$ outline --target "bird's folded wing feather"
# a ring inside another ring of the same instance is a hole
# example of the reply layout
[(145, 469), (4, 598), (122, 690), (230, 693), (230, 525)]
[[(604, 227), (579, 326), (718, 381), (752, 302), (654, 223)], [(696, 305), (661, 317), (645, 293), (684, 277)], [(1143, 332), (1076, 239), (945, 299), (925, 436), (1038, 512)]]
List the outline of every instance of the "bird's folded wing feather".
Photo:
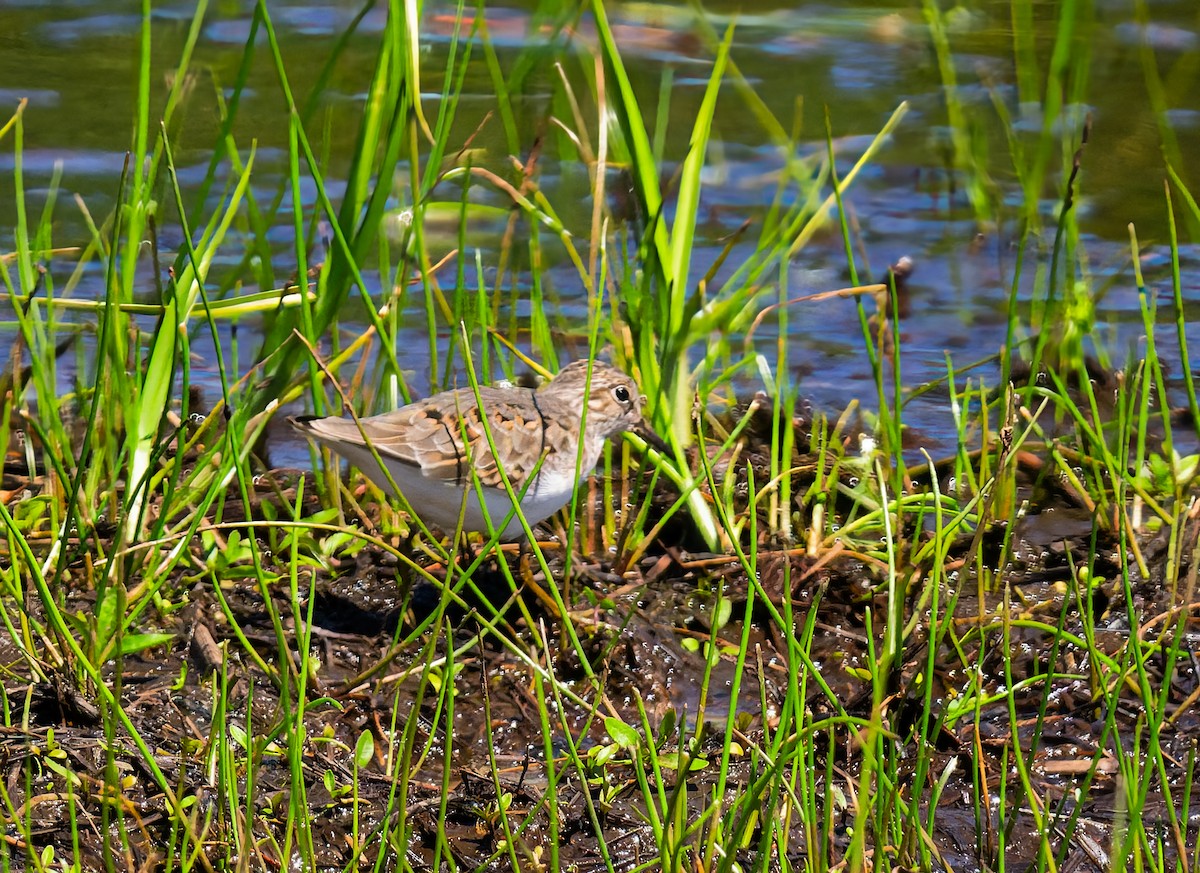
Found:
[[(418, 470), (427, 478), (461, 485), (469, 483), (472, 466), (484, 486), (501, 486), (500, 472), (487, 441), (479, 411), (470, 389), (458, 389), (451, 398), (441, 397), (439, 403), (419, 401), (394, 412), (362, 420), (362, 431), (382, 458), (397, 460)], [(542, 456), (545, 444), (543, 420), (527, 394), (508, 389), (484, 389), (481, 393), (493, 440), (499, 453), (507, 459), (503, 468), (514, 488), (520, 490)], [(328, 438), (359, 445), (363, 442), (358, 426), (350, 419), (325, 419), (314, 423), (314, 430)]]

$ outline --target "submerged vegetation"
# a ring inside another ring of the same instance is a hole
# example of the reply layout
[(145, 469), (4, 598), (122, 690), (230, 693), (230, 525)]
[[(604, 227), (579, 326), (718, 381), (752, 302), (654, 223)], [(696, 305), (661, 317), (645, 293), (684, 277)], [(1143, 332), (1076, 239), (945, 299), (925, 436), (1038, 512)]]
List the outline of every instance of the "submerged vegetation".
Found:
[[(1076, 214), (1087, 163), (1090, 3), (1060, 3), (1048, 45), (1034, 42), (1033, 3), (1011, 0), (1015, 97), (992, 86), (987, 111), (965, 104), (956, 69), (954, 14), (926, 0), (921, 34), (943, 84), (948, 197), (981, 232), (1013, 241), (1005, 348), (981, 361), (947, 360), (944, 380), (913, 386), (904, 380), (907, 265), (872, 275), (847, 194), (906, 119), (904, 102), (853, 148), (777, 115), (738, 66), (737, 20), (719, 29), (700, 11), (684, 19), (704, 68), (684, 153), (670, 154), (665, 132), (680, 96), (669, 63), (651, 85), (632, 76), (605, 3), (539, 5), (524, 49), (500, 53), (485, 8), (441, 10), (436, 52), (416, 4), (391, 3), (379, 31), (363, 33), (364, 7), (299, 94), (268, 3), (256, 5), (235, 79), (206, 96), (191, 75), (208, 8), (200, 3), (165, 93), (155, 86), (149, 3), (143, 13), (133, 136), (116, 207), (102, 216), (80, 203), (90, 239), (57, 239), (58, 180), (35, 212), (25, 172), (26, 104), (0, 126), (17, 220), (0, 241), (11, 350), (0, 396), (0, 442), (8, 446), (0, 489), (0, 606), (6, 776), (0, 783), (4, 868), (47, 869), (1191, 870), (1200, 862), (1194, 795), (1200, 690), (1195, 655), (1200, 412), (1190, 361), (1179, 253), (1200, 223), (1171, 123), (1169, 91), (1149, 42), (1141, 48), (1148, 96), (1162, 142), (1172, 293), (1161, 298), (1143, 280), (1137, 232), (1129, 235), (1143, 334), (1138, 356), (1119, 363), (1097, 335), (1100, 296)], [(551, 372), (579, 357), (604, 357), (636, 377), (667, 453), (616, 444), (573, 503), (524, 546), (445, 540), (336, 459), (314, 453), (303, 471), (270, 465), (285, 409), (372, 414), (441, 388)], [(790, 358), (789, 335), (833, 299), (854, 301), (873, 390), (844, 409), (811, 409)], [(729, 238), (705, 238), (703, 205), (724, 109), (734, 100), (771, 152), (776, 192)], [(262, 181), (241, 108), (256, 41), (268, 45), (287, 119), (287, 174)], [(349, 40), (377, 40), (348, 164), (330, 163), (322, 99)], [(181, 184), (176, 156), (184, 109), (205, 99), (219, 108), (220, 129), (202, 180)], [(789, 266), (816, 239), (839, 239), (846, 286), (797, 294)], [(943, 457), (920, 443), (905, 419), (910, 402), (933, 394), (955, 426)], [(545, 166), (576, 167), (587, 177), (583, 217), (542, 181)], [(428, 385), (402, 366), (395, 349), (427, 342)], [(493, 97), (482, 108), (464, 89), (482, 69)]]

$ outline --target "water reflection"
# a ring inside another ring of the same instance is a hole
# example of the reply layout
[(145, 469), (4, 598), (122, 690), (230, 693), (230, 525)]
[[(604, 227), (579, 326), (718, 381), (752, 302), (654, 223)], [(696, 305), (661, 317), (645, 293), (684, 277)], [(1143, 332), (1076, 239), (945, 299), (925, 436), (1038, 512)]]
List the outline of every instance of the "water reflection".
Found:
[[(784, 124), (798, 112), (806, 152), (823, 155), (827, 106), (843, 173), (898, 104), (908, 100), (910, 113), (879, 159), (862, 175), (848, 199), (863, 282), (883, 280), (888, 265), (907, 255), (917, 265), (909, 286), (910, 313), (901, 324), (903, 383), (912, 386), (945, 377), (947, 352), (958, 366), (996, 352), (1005, 341), (1007, 299), (1015, 268), (1020, 190), (1012, 171), (1009, 145), (992, 109), (997, 101), (1008, 108), (1018, 137), (1042, 130), (1036, 94), (1023, 94), (1015, 73), (1007, 5), (991, 3), (948, 20), (960, 96), (1009, 220), (1001, 227), (981, 227), (963, 192), (963, 179), (952, 168), (943, 85), (924, 20), (906, 2), (792, 6), (742, 3), (733, 56), (749, 83)], [(1077, 213), (1097, 294), (1098, 337), (1118, 362), (1140, 350), (1139, 298), (1132, 277), (1126, 227), (1133, 221), (1146, 245), (1141, 263), (1156, 295), (1168, 292), (1160, 131), (1145, 93), (1144, 47), (1155, 50), (1169, 116), (1183, 142), (1200, 120), (1196, 20), (1190, 3), (1150, 3), (1153, 25), (1141, 27), (1123, 3), (1099, 7), (1091, 30), (1094, 59), (1084, 102), (1068, 105), (1053, 122), (1078, 130), (1090, 115), (1094, 133), (1085, 153)], [(30, 213), (42, 209), (55, 168), (62, 166), (54, 244), (84, 245), (90, 234), (74, 194), (101, 220), (113, 207), (129, 137), (136, 78), (139, 4), (98, 2), (1, 3), (0, 106), (26, 96), (24, 169)], [(722, 99), (699, 228), (706, 243), (696, 254), (696, 264), (713, 262), (742, 222), (760, 220), (775, 193), (784, 160), (733, 88)], [(611, 13), (635, 85), (652, 106), (666, 67), (674, 70), (665, 154), (681, 160), (712, 55), (688, 10), (633, 3)], [(851, 395), (875, 402), (857, 312), (851, 300), (797, 306), (788, 321), (793, 376), (817, 405), (838, 410)], [(197, 49), (193, 90), (176, 135), (176, 159), (186, 200), (206, 173), (220, 124), (215, 97), (233, 85), (254, 8), (249, 1), (215, 4)], [(328, 138), (327, 184), (339, 192), (384, 17), (377, 8), (367, 13), (334, 72), (309, 130), (314, 139)], [(255, 192), (264, 202), (273, 198), (287, 172), (286, 118), (265, 42), (259, 40), (234, 137), (244, 150), (256, 139)], [(295, 91), (302, 97), (313, 88), (331, 45), (361, 11), (356, 3), (271, 3)], [(554, 35), (584, 58), (594, 37), (586, 15), (571, 30), (558, 30), (515, 5), (489, 8), (489, 27), (502, 69), (509, 69), (523, 48)], [(503, 133), (495, 120), (475, 132), (493, 105), (491, 80), (479, 51), (460, 110), (457, 141), (471, 140), (484, 161), (503, 168), (509, 159)], [(539, 184), (568, 227), (585, 233), (590, 216), (585, 168), (559, 161), (549, 136), (539, 160)], [(788, 297), (825, 291), (849, 284), (841, 238), (831, 230), (803, 249), (790, 265)], [(162, 102), (168, 76), (184, 44), (193, 3), (159, 3), (154, 10), (153, 100)], [(539, 134), (560, 83), (550, 68), (531, 71), (518, 104), (528, 142)], [(426, 13), (427, 108), (433, 107), (442, 84), (436, 78), (453, 32), (453, 6), (441, 6)], [(944, 392), (934, 391), (910, 403), (905, 417), (939, 451), (951, 430)], [(573, 270), (549, 245), (544, 282), (571, 318), (586, 312)], [(280, 223), (270, 234), (277, 278), (294, 271), (287, 197)], [(1191, 313), (1200, 301), (1200, 255), (1186, 247), (1183, 295)], [(1029, 249), (1033, 261), (1047, 256), (1060, 203), (1048, 190), (1041, 208), (1050, 230)], [(471, 228), (467, 243), (481, 250), (485, 272), (495, 267), (496, 229)], [(0, 249), (11, 249), (15, 211), (11, 197), (0, 197)], [(418, 336), (405, 362), (420, 370), (423, 303), (415, 292), (409, 295)], [(1055, 23), (1049, 12), (1036, 21), (1036, 51), (1048, 51)], [(76, 287), (78, 296), (97, 292), (104, 278), (93, 264)], [(0, 152), (0, 173), (12, 175), (11, 138)], [(1035, 271), (1028, 266), (1018, 296), (1028, 303)], [(162, 223), (162, 246), (179, 245), (172, 224)], [(51, 264), (61, 283), (73, 266), (65, 260)], [(728, 10), (717, 4), (711, 23), (721, 29)], [(305, 211), (315, 210), (315, 189), (303, 190)], [(1165, 324), (1160, 349), (1173, 348), (1173, 330)], [(235, 241), (227, 243), (230, 267), (241, 255)], [(505, 205), (482, 188), (477, 202)], [(1189, 341), (1200, 347), (1200, 329), (1188, 324)], [(198, 360), (192, 376), (206, 378), (205, 363)], [(243, 357), (255, 345), (241, 336)], [(768, 324), (759, 340), (773, 340)]]

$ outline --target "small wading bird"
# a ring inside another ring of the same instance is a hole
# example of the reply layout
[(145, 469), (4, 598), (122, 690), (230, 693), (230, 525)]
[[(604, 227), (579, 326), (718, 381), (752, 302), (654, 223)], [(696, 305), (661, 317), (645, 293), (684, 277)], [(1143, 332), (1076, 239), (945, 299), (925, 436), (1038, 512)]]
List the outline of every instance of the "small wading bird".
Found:
[[(404, 498), (425, 523), (446, 532), (456, 531), (461, 516), (464, 531), (488, 531), (485, 513), (504, 541), (519, 538), (524, 532), (502, 480), (501, 469), (520, 498), (522, 513), (531, 527), (566, 505), (579, 481), (596, 466), (606, 439), (630, 431), (662, 451), (667, 448), (641, 415), (645, 400), (630, 377), (610, 365), (592, 362), (574, 361), (538, 389), (479, 387), (479, 400), (470, 387), (444, 392), (381, 415), (355, 420), (337, 417), (288, 418), (292, 426), (346, 458), (389, 494), (397, 494), (367, 444), (373, 447)], [(485, 416), (495, 450), (489, 444), (484, 424)]]

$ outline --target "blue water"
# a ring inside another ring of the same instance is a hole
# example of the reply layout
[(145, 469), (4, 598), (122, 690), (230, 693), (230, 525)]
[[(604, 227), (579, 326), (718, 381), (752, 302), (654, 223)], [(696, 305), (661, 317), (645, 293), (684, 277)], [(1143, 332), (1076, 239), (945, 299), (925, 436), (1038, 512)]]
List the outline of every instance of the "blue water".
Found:
[[(947, 356), (959, 367), (996, 353), (1005, 342), (1007, 302), (1015, 266), (1020, 192), (993, 102), (1005, 105), (1028, 144), (1042, 125), (1038, 105), (1019, 102), (1007, 3), (987, 2), (954, 13), (948, 29), (962, 98), (987, 171), (1010, 211), (999, 228), (979, 223), (964, 196), (962, 175), (952, 170), (943, 86), (923, 16), (907, 1), (831, 5), (740, 4), (733, 57), (750, 84), (786, 127), (799, 110), (804, 154), (823, 154), (827, 110), (842, 174), (846, 172), (901, 101), (910, 107), (900, 127), (846, 198), (862, 281), (883, 279), (887, 266), (905, 255), (916, 263), (899, 329), (903, 384), (910, 388), (945, 376)], [(1165, 308), (1171, 297), (1160, 131), (1146, 94), (1146, 57), (1154, 53), (1176, 139), (1188, 162), (1178, 171), (1200, 191), (1198, 21), (1192, 2), (1151, 2), (1151, 26), (1136, 24), (1128, 3), (1102, 2), (1083, 29), (1094, 59), (1083, 102), (1066, 106), (1057, 122), (1076, 133), (1091, 119), (1075, 207), (1095, 297), (1095, 347), (1119, 366), (1146, 347), (1128, 240), (1128, 224), (1137, 226), (1148, 284)], [(23, 167), (28, 208), (34, 216), (44, 207), (53, 174), (61, 172), (54, 223), (55, 246), (81, 246), (90, 238), (78, 199), (99, 223), (112, 212), (130, 139), (138, 58), (139, 3), (89, 2), (0, 2), (0, 124), (25, 96)], [(745, 220), (759, 221), (774, 196), (784, 162), (736, 91), (728, 85), (722, 95), (698, 224), (703, 244), (695, 255), (693, 277), (702, 273)], [(632, 3), (610, 12), (634, 84), (652, 107), (665, 68), (673, 74), (664, 179), (683, 156), (712, 57), (689, 10)], [(854, 302), (829, 299), (790, 308), (788, 382), (821, 408), (838, 413), (852, 396), (871, 409), (877, 402)], [(219, 127), (216, 94), (229, 95), (250, 25), (252, 2), (215, 3), (202, 30), (174, 148), (186, 202), (204, 177)], [(340, 192), (384, 17), (375, 9), (361, 22), (308, 130), (327, 157), (327, 184)], [(286, 117), (265, 41), (261, 39), (234, 135), (244, 154), (256, 140), (255, 193), (265, 204), (287, 173)], [(357, 4), (270, 3), (296, 94), (307, 95), (331, 46), (359, 10)], [(833, 229), (821, 233), (788, 264), (788, 296), (815, 294), (851, 284), (840, 235)], [(569, 227), (586, 237), (590, 213), (584, 167), (558, 161), (549, 136), (537, 182)], [(153, 15), (153, 100), (160, 105), (189, 26), (193, 3), (157, 3)], [(527, 7), (489, 9), (489, 25), (502, 69), (509, 70), (524, 48), (545, 38)], [(413, 291), (396, 354), (418, 393), (429, 389), (427, 332), (421, 295)], [(935, 455), (953, 443), (945, 390), (934, 390), (909, 404), (905, 419)], [(574, 269), (549, 242), (544, 283), (569, 323), (581, 323), (586, 311)], [(1017, 287), (1026, 316), (1038, 263), (1046, 264), (1058, 209), (1057, 181), (1064, 157), (1056, 150), (1041, 210), (1047, 224)], [(434, 107), (454, 7), (426, 7), (426, 110)], [(465, 142), (495, 103), (481, 50), (469, 75), (456, 136)], [(1189, 309), (1188, 340), (1200, 348), (1200, 255), (1181, 216), (1184, 299)], [(13, 248), (13, 133), (0, 142), (0, 254)], [(276, 281), (288, 279), (295, 269), (288, 197), (270, 237)], [(538, 70), (518, 105), (535, 121), (559, 86), (551, 72)], [(494, 265), (501, 226), (478, 226), (468, 232), (471, 276), (477, 248), (487, 275)], [(470, 144), (503, 167), (507, 153), (501, 126), (493, 120)], [(1038, 52), (1044, 66), (1054, 33), (1053, 4), (1035, 6)], [(256, 322), (249, 318), (238, 328), (238, 360), (243, 372), (254, 364)], [(80, 298), (102, 293), (103, 273), (93, 262), (70, 293)], [(216, 373), (199, 340), (192, 374), (216, 394)], [(595, 33), (585, 16), (574, 35), (573, 49), (588, 65)], [(177, 224), (160, 226), (164, 265), (180, 242)], [(66, 281), (75, 263), (66, 255), (48, 263), (57, 287)], [(774, 322), (767, 318), (755, 339), (773, 362)], [(235, 235), (213, 277), (235, 266), (243, 251)], [(1164, 322), (1156, 339), (1169, 360), (1175, 348), (1174, 327)], [(709, 24), (722, 32), (734, 4), (713, 6)], [(11, 314), (0, 311), (0, 348), (11, 342)], [(481, 188), (477, 200), (505, 207), (503, 195)], [(317, 208), (314, 186), (302, 190), (306, 214)], [(973, 375), (994, 382), (999, 370), (993, 362)], [(148, 263), (140, 281), (147, 297), (154, 287)], [(527, 317), (527, 301), (517, 300), (517, 320)], [(531, 285), (527, 271), (516, 278), (519, 289)], [(745, 252), (736, 250), (724, 277)]]

